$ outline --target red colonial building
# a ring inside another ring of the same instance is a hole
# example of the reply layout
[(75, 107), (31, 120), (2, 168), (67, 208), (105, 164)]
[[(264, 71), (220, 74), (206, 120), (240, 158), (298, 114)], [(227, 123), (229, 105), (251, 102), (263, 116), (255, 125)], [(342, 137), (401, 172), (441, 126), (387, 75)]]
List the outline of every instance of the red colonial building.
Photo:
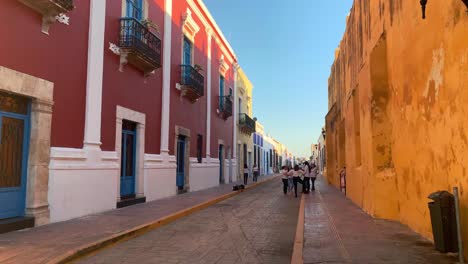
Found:
[(9, 0), (0, 3), (0, 17), (10, 23), (0, 23), (0, 33), (6, 37), (0, 47), (0, 233), (16, 228), (67, 220), (77, 217), (231, 182), (236, 166), (233, 148), (235, 141), (236, 106), (232, 99), (236, 89), (237, 59), (232, 49), (201, 0), (80, 0)]

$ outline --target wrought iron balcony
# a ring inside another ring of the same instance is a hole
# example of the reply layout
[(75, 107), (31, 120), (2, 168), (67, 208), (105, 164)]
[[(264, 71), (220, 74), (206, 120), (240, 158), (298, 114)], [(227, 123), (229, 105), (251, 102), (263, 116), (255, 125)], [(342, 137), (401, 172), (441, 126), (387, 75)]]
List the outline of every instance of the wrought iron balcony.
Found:
[(42, 22), (42, 31), (48, 34), (49, 26), (56, 21), (56, 17), (60, 14), (64, 14), (73, 10), (74, 6), (73, 0), (18, 0), (21, 2), (30, 7), (38, 12), (43, 15)]
[(199, 73), (193, 66), (189, 65), (181, 65), (181, 75), (180, 84), (182, 95), (187, 97), (193, 102), (204, 95), (204, 76)]
[(226, 119), (231, 116), (232, 116), (233, 108), (233, 106), (231, 96), (220, 96), (219, 99), (219, 112), (220, 116), (224, 119)]
[(145, 73), (147, 75), (156, 69), (161, 67), (161, 40), (138, 20), (134, 18), (121, 18), (120, 21), (121, 26), (119, 48), (120, 46), (121, 62), (122, 64), (129, 63)]
[(254, 120), (248, 115), (244, 113), (240, 113), (239, 116), (239, 128), (241, 132), (249, 135), (256, 132), (256, 121)]

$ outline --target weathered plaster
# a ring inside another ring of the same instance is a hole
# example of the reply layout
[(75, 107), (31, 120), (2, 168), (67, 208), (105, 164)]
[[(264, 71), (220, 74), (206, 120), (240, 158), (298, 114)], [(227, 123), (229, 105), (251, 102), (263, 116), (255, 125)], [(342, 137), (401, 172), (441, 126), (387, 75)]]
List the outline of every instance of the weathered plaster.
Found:
[[(468, 18), (462, 1), (433, 1), (427, 10), (427, 18), (422, 20), (419, 1), (355, 0), (329, 77), (329, 113), (326, 118), (327, 142), (327, 177), (329, 182), (338, 185), (338, 171), (343, 166), (347, 166), (347, 196), (371, 215), (400, 221), (426, 237), (432, 239), (427, 196), (434, 191), (443, 190), (452, 191), (452, 187), (459, 186), (461, 194), (461, 212), (462, 222), (468, 222), (468, 174), (468, 104), (468, 45)], [(360, 140), (356, 136), (355, 107), (350, 105), (347, 97), (357, 86), (359, 90)], [(468, 240), (468, 228), (463, 228), (463, 239)], [(360, 165), (356, 149), (358, 144), (361, 149)], [(339, 140), (342, 134), (346, 135), (345, 145)], [(378, 49), (382, 44), (386, 45), (386, 49)]]

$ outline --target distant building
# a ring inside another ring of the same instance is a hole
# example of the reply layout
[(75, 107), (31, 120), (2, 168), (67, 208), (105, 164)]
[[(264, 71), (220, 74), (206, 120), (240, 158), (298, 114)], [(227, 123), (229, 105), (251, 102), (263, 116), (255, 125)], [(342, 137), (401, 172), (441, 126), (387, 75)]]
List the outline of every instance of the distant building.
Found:
[(235, 114), (238, 115), (237, 130), (238, 134), (237, 151), (237, 159), (238, 169), (236, 175), (238, 180), (242, 179), (244, 165), (251, 169), (253, 168), (254, 157), (253, 156), (254, 148), (253, 137), (256, 130), (256, 122), (252, 117), (252, 96), (253, 86), (244, 71), (239, 66), (237, 77), (237, 90), (235, 99), (237, 103), (239, 112)]

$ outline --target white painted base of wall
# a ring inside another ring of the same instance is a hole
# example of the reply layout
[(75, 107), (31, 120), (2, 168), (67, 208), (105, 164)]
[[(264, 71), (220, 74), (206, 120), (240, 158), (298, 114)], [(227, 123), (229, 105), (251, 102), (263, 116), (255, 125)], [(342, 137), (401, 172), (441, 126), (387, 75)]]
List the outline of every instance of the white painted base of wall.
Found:
[(176, 195), (176, 161), (174, 156), (164, 157), (160, 155), (145, 154), (144, 171), (145, 176), (144, 187), (144, 192), (147, 201), (151, 201), (168, 197)]
[(190, 186), (190, 191), (196, 191), (214, 187), (219, 185), (219, 164), (213, 163), (207, 163), (206, 160), (203, 160), (203, 163), (198, 163), (196, 159), (192, 158), (190, 160), (190, 178), (189, 182)]
[[(98, 146), (82, 149), (60, 148), (51, 148), (51, 160), (49, 166), (49, 188), (48, 199), (50, 207), (50, 223), (58, 222), (115, 209), (120, 195), (120, 161), (117, 152), (105, 152), (100, 150)], [(147, 201), (152, 201), (176, 195), (177, 191), (176, 182), (176, 160), (174, 156), (149, 154), (144, 154), (144, 184), (143, 191)], [(219, 160), (215, 159), (205, 160), (201, 163), (197, 162), (196, 158), (190, 158), (189, 183), (190, 191), (196, 191), (219, 186)], [(225, 160), (225, 182), (229, 184), (229, 170), (236, 171), (236, 160)]]
[(51, 159), (49, 167), (49, 187), (48, 200), (50, 208), (50, 222), (57, 222), (100, 212), (116, 208), (117, 186), (119, 179), (119, 168), (118, 159), (114, 152), (102, 152), (99, 150), (92, 150), (57, 148), (51, 148)]

